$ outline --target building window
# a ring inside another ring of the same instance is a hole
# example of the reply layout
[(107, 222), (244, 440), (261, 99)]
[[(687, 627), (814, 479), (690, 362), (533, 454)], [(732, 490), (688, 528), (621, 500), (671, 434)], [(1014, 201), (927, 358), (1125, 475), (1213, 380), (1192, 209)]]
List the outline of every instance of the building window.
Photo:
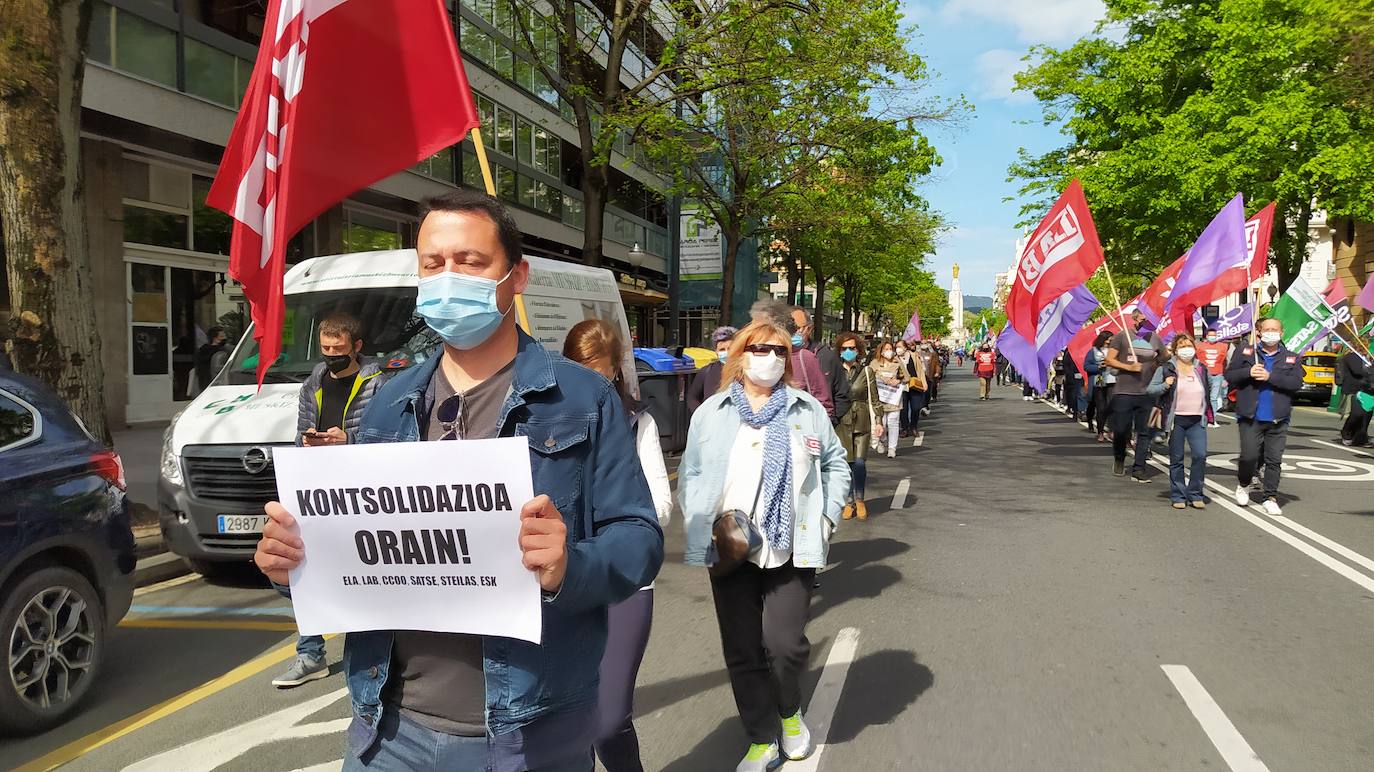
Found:
[(123, 238), (125, 242), (179, 249), (189, 249), (188, 234), (189, 216), (125, 203), (123, 212), (124, 216)]
[(88, 45), (87, 56), (89, 60), (108, 65), (113, 65), (113, 22), (114, 8), (102, 2), (98, 2), (93, 5), (88, 37)]
[(129, 73), (174, 88), (177, 84), (177, 47), (176, 32), (126, 12), (118, 11), (114, 13), (114, 30), (112, 66)]
[(196, 40), (187, 38), (184, 46), (185, 64), (185, 82), (186, 92), (226, 106), (236, 106), (239, 102), (240, 88), (237, 82), (238, 67), (236, 61), (237, 57)]
[(496, 114), (496, 147), (497, 151), (509, 157), (515, 157), (515, 119), (513, 113), (506, 108), (497, 105)]
[(479, 164), (475, 153), (464, 150), (462, 153), (462, 182), (465, 186), (479, 190), (485, 190)]
[(232, 221), (229, 215), (209, 206), (206, 201), (212, 182), (211, 178), (195, 175), (192, 179), (192, 217), (193, 239), (191, 248), (197, 252), (227, 255), (230, 251)]
[(416, 165), (413, 170), (423, 175), (450, 183), (454, 181), (454, 152), (452, 148), (446, 148)]

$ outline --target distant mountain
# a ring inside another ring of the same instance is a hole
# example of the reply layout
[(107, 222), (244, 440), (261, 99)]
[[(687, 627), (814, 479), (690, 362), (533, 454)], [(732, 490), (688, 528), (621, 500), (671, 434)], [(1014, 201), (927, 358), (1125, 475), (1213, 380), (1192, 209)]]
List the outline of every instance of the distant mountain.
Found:
[(994, 299), (989, 296), (964, 295), (964, 310), (976, 313), (986, 309), (992, 309), (994, 306)]

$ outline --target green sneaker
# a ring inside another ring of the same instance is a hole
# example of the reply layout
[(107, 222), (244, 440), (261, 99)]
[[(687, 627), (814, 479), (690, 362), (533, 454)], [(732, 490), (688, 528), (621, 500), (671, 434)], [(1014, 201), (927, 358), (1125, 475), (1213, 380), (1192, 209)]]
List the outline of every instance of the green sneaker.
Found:
[(803, 719), (802, 714), (799, 710), (794, 716), (782, 718), (783, 731), (781, 741), (781, 752), (787, 759), (795, 761), (804, 759), (810, 755), (814, 749), (810, 732)]
[(776, 768), (782, 763), (777, 743), (761, 744), (756, 743), (751, 745), (743, 760), (737, 765), (736, 772), (767, 772)]

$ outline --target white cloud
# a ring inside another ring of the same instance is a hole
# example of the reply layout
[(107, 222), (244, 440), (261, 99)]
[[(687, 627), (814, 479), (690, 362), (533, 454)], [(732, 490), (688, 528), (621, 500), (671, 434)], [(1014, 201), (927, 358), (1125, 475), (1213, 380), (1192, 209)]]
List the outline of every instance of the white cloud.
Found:
[(1006, 49), (992, 49), (979, 55), (975, 61), (974, 67), (977, 78), (976, 83), (982, 97), (987, 98), (1004, 100), (1012, 104), (1026, 104), (1034, 101), (1033, 95), (1025, 91), (1015, 91), (1015, 74), (1030, 66), (1032, 63), (1022, 61), (1023, 53)]
[(1105, 9), (1102, 0), (948, 0), (941, 9), (941, 15), (950, 22), (971, 19), (1007, 24), (1015, 27), (1019, 41), (1029, 44), (1062, 44), (1070, 42), (1092, 31), (1097, 21), (1103, 17)]

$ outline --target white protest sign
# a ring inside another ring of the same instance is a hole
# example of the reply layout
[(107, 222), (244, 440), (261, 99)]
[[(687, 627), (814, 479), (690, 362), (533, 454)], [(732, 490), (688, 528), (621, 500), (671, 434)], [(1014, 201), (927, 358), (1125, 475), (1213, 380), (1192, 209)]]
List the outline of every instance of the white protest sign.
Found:
[(305, 560), (289, 576), (298, 631), (305, 635), (374, 630), (412, 630), (503, 636), (539, 643), (541, 632), (541, 595), (536, 576), (523, 566), (518, 541), (520, 508), (533, 497), (528, 445), (525, 437), (484, 440), (353, 445), (312, 448), (280, 448), (273, 453), (280, 502), (296, 518), (304, 546)]

